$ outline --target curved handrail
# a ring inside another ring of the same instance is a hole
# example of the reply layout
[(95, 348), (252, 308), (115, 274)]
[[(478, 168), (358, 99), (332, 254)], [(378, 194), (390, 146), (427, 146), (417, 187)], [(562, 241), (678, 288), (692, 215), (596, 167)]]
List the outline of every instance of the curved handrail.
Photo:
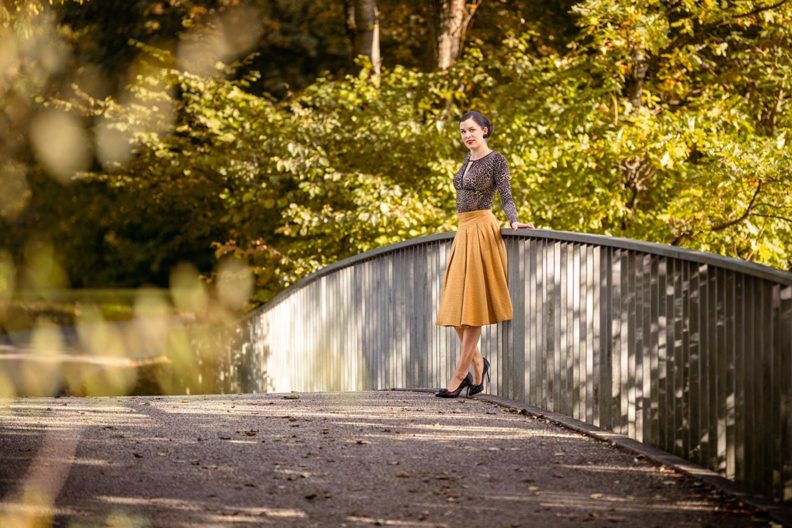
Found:
[[(736, 258), (669, 245), (612, 236), (543, 229), (521, 230), (504, 228), (500, 231), (505, 236), (530, 237), (572, 242), (637, 251), (662, 256), (682, 259), (694, 262), (716, 266), (792, 286), (792, 272), (788, 272), (764, 265)], [(345, 267), (388, 253), (427, 243), (453, 239), (455, 232), (444, 232), (410, 239), (397, 243), (376, 248), (337, 261), (306, 276), (282, 291), (265, 304), (252, 311), (250, 315), (264, 309), (271, 308), (289, 295), (293, 290), (298, 289), (323, 276)]]

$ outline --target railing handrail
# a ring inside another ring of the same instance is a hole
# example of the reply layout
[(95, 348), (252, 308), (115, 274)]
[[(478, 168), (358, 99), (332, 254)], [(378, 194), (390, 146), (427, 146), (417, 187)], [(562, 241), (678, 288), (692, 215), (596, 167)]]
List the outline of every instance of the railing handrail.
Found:
[[(792, 285), (792, 272), (788, 272), (768, 266), (736, 258), (664, 244), (604, 235), (542, 229), (517, 229), (502, 228), (502, 235), (510, 237), (536, 238), (601, 246), (636, 251), (710, 265), (746, 274), (785, 285)], [(260, 311), (271, 309), (285, 299), (293, 292), (328, 274), (360, 262), (385, 254), (411, 247), (454, 238), (455, 231), (427, 235), (380, 247), (339, 260), (308, 275), (282, 291), (267, 303), (250, 312), (246, 317), (251, 316)]]

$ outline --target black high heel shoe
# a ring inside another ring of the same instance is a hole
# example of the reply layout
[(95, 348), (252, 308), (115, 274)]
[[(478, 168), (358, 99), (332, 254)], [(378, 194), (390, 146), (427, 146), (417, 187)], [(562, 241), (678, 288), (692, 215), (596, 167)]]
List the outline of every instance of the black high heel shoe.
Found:
[(469, 398), (477, 394), (483, 392), (484, 389), (485, 375), (488, 382), (490, 379), (489, 371), (490, 365), (489, 361), (483, 357), (484, 367), (482, 374), (482, 380), (480, 384), (471, 384), (467, 394)]
[(454, 391), (450, 391), (446, 388), (442, 388), (434, 394), (438, 397), (449, 398), (454, 398), (458, 397), (461, 391), (467, 387), (468, 389), (468, 396), (471, 388), (473, 379), (471, 374), (467, 373), (466, 377), (462, 381), (458, 387)]

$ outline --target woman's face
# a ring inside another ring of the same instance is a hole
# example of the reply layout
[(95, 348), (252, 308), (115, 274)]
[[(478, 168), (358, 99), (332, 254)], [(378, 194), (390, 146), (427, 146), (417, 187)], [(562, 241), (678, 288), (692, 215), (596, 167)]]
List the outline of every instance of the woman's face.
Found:
[(474, 150), (483, 145), (486, 144), (486, 140), (483, 136), (487, 131), (487, 129), (480, 126), (471, 118), (460, 123), (461, 138), (463, 142), (469, 150)]

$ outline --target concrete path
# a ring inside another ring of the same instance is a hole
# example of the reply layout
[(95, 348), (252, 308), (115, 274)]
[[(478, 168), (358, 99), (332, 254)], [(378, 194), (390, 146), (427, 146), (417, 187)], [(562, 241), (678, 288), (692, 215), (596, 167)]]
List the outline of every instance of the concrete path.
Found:
[(536, 418), (513, 413), (503, 407), (478, 400), (443, 400), (426, 393), (384, 391), (340, 394), (31, 399), (0, 402), (0, 526), (14, 527), (35, 519), (58, 526), (169, 527), (249, 526), (552, 527), (719, 527), (771, 526), (765, 516), (674, 470), (641, 459), (605, 443)]

